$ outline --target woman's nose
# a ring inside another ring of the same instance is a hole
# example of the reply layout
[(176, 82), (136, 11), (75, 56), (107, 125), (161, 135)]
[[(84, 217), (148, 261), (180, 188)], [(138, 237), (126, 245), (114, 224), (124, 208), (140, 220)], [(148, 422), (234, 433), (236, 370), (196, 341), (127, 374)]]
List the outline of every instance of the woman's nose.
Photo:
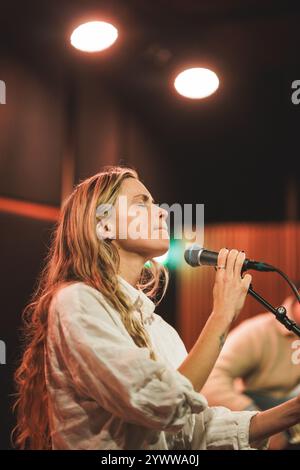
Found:
[(160, 212), (159, 217), (164, 219), (165, 220), (167, 219), (168, 215), (168, 211), (166, 209), (162, 208), (160, 208)]

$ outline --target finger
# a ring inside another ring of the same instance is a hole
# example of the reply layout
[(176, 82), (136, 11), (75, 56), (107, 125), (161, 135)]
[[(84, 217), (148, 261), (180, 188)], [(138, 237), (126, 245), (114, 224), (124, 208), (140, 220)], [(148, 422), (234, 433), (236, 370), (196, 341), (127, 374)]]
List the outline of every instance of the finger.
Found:
[(228, 276), (232, 277), (234, 273), (234, 268), (236, 259), (238, 254), (238, 250), (234, 249), (231, 249), (229, 253), (227, 258), (226, 273)]
[(234, 274), (239, 278), (241, 277), (241, 273), (245, 258), (245, 253), (242, 251), (240, 251), (236, 259), (234, 269)]
[(248, 273), (244, 275), (242, 279), (242, 283), (246, 290), (247, 292), (249, 288), (252, 280), (252, 275), (251, 275)]
[[(219, 252), (217, 262), (217, 266), (222, 266), (226, 267), (227, 260), (227, 256), (229, 252), (230, 251), (226, 248), (222, 248)], [(219, 271), (223, 271), (223, 269), (216, 269)]]

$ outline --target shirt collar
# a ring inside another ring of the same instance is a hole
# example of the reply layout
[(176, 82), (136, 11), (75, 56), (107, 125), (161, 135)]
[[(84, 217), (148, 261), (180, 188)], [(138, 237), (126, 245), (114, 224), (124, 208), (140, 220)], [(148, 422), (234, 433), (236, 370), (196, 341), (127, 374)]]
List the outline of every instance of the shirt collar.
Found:
[(137, 310), (142, 314), (143, 321), (151, 323), (154, 318), (154, 314), (155, 306), (154, 302), (140, 289), (134, 287), (121, 276), (117, 275), (119, 283), (122, 287), (125, 292), (129, 297), (135, 308)]

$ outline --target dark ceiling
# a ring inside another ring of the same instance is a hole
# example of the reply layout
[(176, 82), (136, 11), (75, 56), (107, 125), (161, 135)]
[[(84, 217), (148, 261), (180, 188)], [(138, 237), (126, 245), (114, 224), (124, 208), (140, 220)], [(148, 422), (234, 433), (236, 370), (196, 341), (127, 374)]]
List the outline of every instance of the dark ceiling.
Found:
[[(200, 1), (133, 0), (104, 2), (67, 0), (46, 2), (28, 0), (24, 1), (2, 1), (0, 20), (0, 51), (17, 56), (32, 66), (50, 82), (64, 80), (72, 74), (79, 74), (83, 67), (110, 83), (114, 88), (140, 115), (165, 148), (166, 157), (169, 161), (170, 175), (166, 175), (166, 185), (171, 177), (175, 189), (174, 198), (180, 187), (181, 202), (205, 202), (205, 219), (209, 221), (234, 220), (283, 220), (286, 216), (288, 186), (294, 181), (297, 188), (295, 197), (299, 197), (298, 125), (300, 117), (300, 108), (291, 103), (291, 82), (300, 78), (299, 33), (299, 9), (295, 2), (253, 1), (248, 0)], [(96, 15), (110, 19), (119, 27), (120, 39), (113, 48), (92, 56), (81, 53), (69, 47), (68, 36), (74, 25)], [(177, 70), (186, 65), (207, 65), (218, 73), (222, 85), (213, 96), (199, 102), (181, 98), (172, 89), (172, 80)]]

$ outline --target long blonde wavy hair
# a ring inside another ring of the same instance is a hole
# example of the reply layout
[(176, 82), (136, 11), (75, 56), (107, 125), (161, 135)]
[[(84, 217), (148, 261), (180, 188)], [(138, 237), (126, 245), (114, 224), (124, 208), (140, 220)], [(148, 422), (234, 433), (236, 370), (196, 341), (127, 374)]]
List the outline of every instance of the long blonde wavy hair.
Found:
[[(49, 249), (34, 292), (29, 303), (22, 312), (22, 341), (24, 350), (20, 363), (14, 375), (16, 390), (16, 398), (13, 408), (17, 418), (17, 423), (12, 432), (11, 439), (14, 447), (21, 449), (37, 449), (42, 450), (51, 449), (51, 438), (48, 414), (48, 399), (44, 368), (44, 347), (47, 335), (48, 308), (55, 293), (62, 285), (79, 281), (84, 282), (101, 292), (117, 311), (130, 335), (138, 347), (148, 347), (152, 360), (157, 360), (148, 333), (134, 316), (130, 314), (132, 307), (129, 299), (119, 285), (117, 278), (120, 261), (118, 251), (111, 240), (99, 240), (96, 235), (96, 207), (100, 204), (115, 204), (122, 182), (127, 178), (140, 179), (135, 169), (119, 166), (105, 166), (102, 171), (80, 182), (62, 205), (60, 217), (53, 232)], [(170, 275), (165, 267), (151, 258), (149, 266), (145, 265), (142, 271), (140, 279), (136, 287), (141, 289), (158, 305), (166, 291)]]

